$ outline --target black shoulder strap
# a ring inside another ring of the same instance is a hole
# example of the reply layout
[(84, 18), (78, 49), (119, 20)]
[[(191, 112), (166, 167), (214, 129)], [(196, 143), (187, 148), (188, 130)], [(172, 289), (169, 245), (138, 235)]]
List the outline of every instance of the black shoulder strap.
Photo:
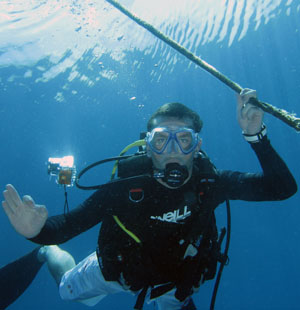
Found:
[(198, 155), (194, 160), (194, 165), (195, 173), (200, 175), (203, 176), (217, 176), (217, 170), (215, 166), (212, 162), (208, 156), (205, 152), (201, 150), (198, 154)]
[(152, 160), (145, 154), (147, 153), (138, 153), (138, 154), (129, 158), (125, 159), (121, 159), (118, 164), (118, 177), (121, 178), (126, 178), (141, 175), (150, 174), (152, 170)]

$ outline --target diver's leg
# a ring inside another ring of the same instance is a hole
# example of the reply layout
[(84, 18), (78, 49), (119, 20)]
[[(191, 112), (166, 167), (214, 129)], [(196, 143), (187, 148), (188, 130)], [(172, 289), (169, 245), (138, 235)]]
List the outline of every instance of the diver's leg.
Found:
[(191, 297), (188, 297), (185, 301), (181, 302), (175, 297), (175, 289), (172, 290), (156, 299), (157, 304), (159, 310), (196, 310), (195, 304), (194, 303)]
[(62, 299), (71, 301), (77, 301), (89, 306), (94, 306), (102, 299), (107, 295), (126, 291), (118, 282), (114, 281), (106, 281), (103, 276), (98, 263), (98, 259), (96, 253), (94, 252), (70, 270), (66, 272), (62, 278), (59, 289), (59, 292)]
[(38, 258), (42, 261), (46, 261), (47, 263), (48, 269), (58, 285), (59, 285), (62, 277), (67, 271), (71, 269), (76, 265), (75, 262), (74, 258), (67, 252), (59, 248), (59, 247), (55, 245), (51, 245), (49, 246), (44, 246), (39, 250), (38, 254)]
[(193, 297), (189, 297), (185, 302), (185, 303), (182, 307), (181, 309), (184, 310), (197, 310), (192, 298)]
[(4, 309), (16, 300), (27, 288), (31, 283), (40, 269), (43, 264), (43, 262), (38, 259), (38, 252), (41, 247), (38, 247), (30, 253), (11, 263), (5, 266), (0, 269), (0, 309)]

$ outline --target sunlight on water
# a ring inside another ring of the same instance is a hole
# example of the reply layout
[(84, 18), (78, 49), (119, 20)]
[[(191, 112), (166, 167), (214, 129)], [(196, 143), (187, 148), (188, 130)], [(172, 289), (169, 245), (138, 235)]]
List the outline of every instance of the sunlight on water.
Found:
[[(169, 49), (150, 34), (123, 15), (104, 0), (92, 1), (79, 0), (51, 1), (0, 1), (0, 67), (13, 66), (31, 66), (42, 60), (47, 60), (44, 65), (40, 66), (35, 76), (37, 82), (41, 81), (45, 82), (70, 68), (69, 82), (76, 78), (91, 86), (96, 82), (83, 76), (77, 67), (77, 62), (90, 52), (89, 64), (92, 71), (95, 64), (102, 69), (99, 78), (114, 79), (118, 74), (110, 69), (103, 68), (100, 59), (102, 55), (109, 54), (112, 59), (122, 63), (128, 51), (139, 50), (154, 57), (158, 54), (164, 57), (164, 62), (158, 65), (161, 72), (165, 70), (172, 70), (177, 60), (177, 56), (171, 56)], [(124, 0), (120, 2), (133, 12), (191, 51), (197, 54), (203, 45), (213, 42), (229, 46), (245, 37), (249, 29), (258, 30), (260, 26), (267, 23), (273, 18), (283, 13), (288, 15), (293, 0), (216, 0), (212, 1), (202, 0), (157, 0), (153, 1), (143, 0)], [(26, 71), (24, 78), (32, 77), (32, 71)]]

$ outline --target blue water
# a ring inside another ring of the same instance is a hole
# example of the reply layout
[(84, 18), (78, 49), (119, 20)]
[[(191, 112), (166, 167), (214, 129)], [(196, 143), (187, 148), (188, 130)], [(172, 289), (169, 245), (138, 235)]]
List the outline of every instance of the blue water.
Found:
[[(15, 185), (21, 195), (30, 194), (36, 202), (47, 206), (50, 216), (63, 212), (64, 190), (48, 177), (46, 167), (47, 157), (73, 154), (78, 170), (94, 161), (117, 155), (125, 146), (137, 139), (151, 113), (164, 102), (179, 101), (198, 111), (204, 122), (203, 134), (203, 147), (218, 168), (245, 171), (259, 171), (258, 162), (248, 144), (243, 140), (235, 115), (235, 94), (226, 86), (153, 37), (109, 6), (99, 8), (91, 0), (88, 7), (84, 2), (69, 2), (60, 8), (45, 1), (29, 8), (13, 7), (14, 1), (0, 3), (12, 5), (0, 19), (0, 124), (1, 165), (0, 184), (3, 189), (8, 182)], [(161, 11), (154, 4), (129, 1), (120, 2), (155, 25), (242, 86), (257, 89), (260, 99), (290, 112), (300, 114), (299, 102), (300, 94), (300, 7), (297, 1), (271, 1), (264, 9), (254, 1), (227, 1), (221, 5), (220, 0), (209, 10), (204, 0), (198, 2), (176, 1), (169, 9), (161, 4)], [(286, 201), (256, 203), (232, 201), (232, 234), (230, 252), (230, 264), (224, 270), (215, 309), (299, 309), (300, 252), (299, 248), (300, 228), (299, 193)], [(85, 309), (83, 305), (61, 301), (54, 282), (44, 266), (32, 285), (9, 309)], [(272, 144), (287, 163), (299, 185), (300, 181), (299, 136), (295, 130), (270, 115), (265, 115), (265, 121)], [(0, 212), (0, 236), (2, 244), (0, 265), (4, 265), (32, 250), (35, 246), (14, 232), (4, 212)], [(99, 226), (62, 245), (79, 261), (95, 250)], [(133, 309), (134, 297), (121, 294), (118, 298), (110, 295), (96, 307), (100, 309)], [(198, 309), (208, 309), (213, 283), (207, 283), (194, 298)], [(74, 207), (90, 194), (74, 188), (68, 189), (70, 208)], [(93, 182), (101, 183), (108, 180), (110, 167), (104, 167), (90, 176)], [(225, 223), (225, 206), (220, 206), (217, 212), (220, 227)], [(72, 11), (74, 24), (62, 23), (66, 15), (63, 10)], [(48, 19), (34, 14), (37, 9), (50, 15)], [(104, 22), (99, 11), (111, 18)], [(213, 12), (211, 17), (203, 13), (204, 9)], [(247, 12), (253, 13), (248, 20)], [(232, 32), (237, 24), (237, 33)], [(219, 18), (220, 14), (229, 18)], [(197, 18), (202, 15), (202, 23)], [(152, 305), (144, 308), (153, 309)]]

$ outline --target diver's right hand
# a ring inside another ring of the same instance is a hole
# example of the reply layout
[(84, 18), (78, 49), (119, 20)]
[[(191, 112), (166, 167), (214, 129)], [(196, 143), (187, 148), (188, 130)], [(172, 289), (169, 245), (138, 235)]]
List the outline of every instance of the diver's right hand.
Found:
[(5, 199), (2, 203), (3, 208), (15, 230), (22, 235), (27, 238), (32, 238), (38, 235), (47, 220), (48, 214), (46, 207), (42, 205), (36, 205), (33, 200), (30, 196), (23, 196), (23, 200), (21, 200), (19, 195), (15, 188), (10, 184), (8, 184), (5, 191), (3, 193)]

